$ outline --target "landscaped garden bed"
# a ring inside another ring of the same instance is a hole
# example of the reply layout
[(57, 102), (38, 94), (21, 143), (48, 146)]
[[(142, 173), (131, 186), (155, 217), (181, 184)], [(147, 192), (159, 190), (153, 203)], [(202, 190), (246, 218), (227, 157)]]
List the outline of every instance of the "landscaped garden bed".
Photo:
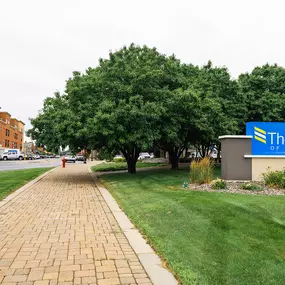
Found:
[[(260, 195), (285, 195), (285, 189), (269, 187), (264, 184), (264, 182), (254, 182), (254, 183), (246, 181), (243, 182), (239, 181), (229, 181), (231, 182), (226, 182), (226, 189), (213, 189), (211, 184), (189, 184), (187, 185), (189, 190), (194, 191), (216, 192), (221, 192), (239, 194)], [(248, 189), (249, 187), (250, 189), (252, 185), (252, 189), (250, 190), (242, 188), (246, 185), (249, 185)]]
[(263, 174), (263, 178), (262, 181), (254, 182), (256, 181), (226, 181), (219, 179), (214, 179), (214, 166), (209, 158), (205, 158), (200, 161), (194, 161), (190, 166), (190, 179), (184, 182), (183, 187), (193, 191), (216, 192), (222, 192), (239, 194), (262, 195), (285, 195), (285, 171), (272, 171), (268, 170), (267, 172)]

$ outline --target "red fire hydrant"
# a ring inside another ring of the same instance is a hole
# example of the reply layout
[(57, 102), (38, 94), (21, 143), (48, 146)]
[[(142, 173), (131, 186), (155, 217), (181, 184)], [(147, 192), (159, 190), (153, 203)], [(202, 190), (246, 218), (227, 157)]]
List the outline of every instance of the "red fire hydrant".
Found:
[(64, 156), (62, 159), (62, 168), (66, 168), (65, 167), (66, 160)]

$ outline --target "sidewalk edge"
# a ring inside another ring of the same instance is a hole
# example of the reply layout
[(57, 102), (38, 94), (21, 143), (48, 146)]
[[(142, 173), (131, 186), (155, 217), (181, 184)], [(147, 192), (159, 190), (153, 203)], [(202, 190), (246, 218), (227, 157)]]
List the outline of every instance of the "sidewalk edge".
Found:
[(140, 233), (135, 227), (124, 212), (120, 208), (116, 201), (110, 193), (98, 179), (96, 175), (89, 167), (88, 170), (96, 186), (100, 192), (108, 206), (111, 212), (115, 218), (121, 228), (129, 243), (138, 257), (146, 272), (154, 285), (177, 285), (178, 283), (173, 274), (163, 267), (161, 259), (147, 243), (146, 241)]
[(28, 188), (32, 186), (41, 180), (55, 170), (58, 167), (54, 167), (54, 168), (42, 174), (33, 180), (30, 181), (26, 184), (13, 192), (6, 197), (2, 200), (0, 202), (0, 209), (16, 197)]

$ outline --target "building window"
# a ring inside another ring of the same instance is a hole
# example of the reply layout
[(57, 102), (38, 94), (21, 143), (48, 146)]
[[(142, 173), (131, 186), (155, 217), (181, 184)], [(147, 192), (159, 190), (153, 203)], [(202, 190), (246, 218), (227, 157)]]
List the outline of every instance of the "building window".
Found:
[(6, 136), (9, 137), (10, 135), (10, 130), (6, 129)]
[(9, 147), (9, 140), (5, 140), (5, 147)]
[(18, 134), (15, 133), (14, 135), (14, 139), (17, 140), (18, 138)]
[(17, 149), (17, 144), (18, 143), (14, 142), (14, 148)]

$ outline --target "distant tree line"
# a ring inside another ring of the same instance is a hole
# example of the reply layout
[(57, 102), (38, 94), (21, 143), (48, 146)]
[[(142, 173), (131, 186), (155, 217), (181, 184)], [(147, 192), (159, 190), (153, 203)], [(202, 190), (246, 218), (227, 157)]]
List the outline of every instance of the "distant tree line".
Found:
[(201, 67), (183, 63), (173, 55), (169, 56), (159, 53), (155, 48), (141, 47), (133, 44), (115, 52), (110, 52), (108, 59), (100, 59), (97, 67), (87, 69), (85, 73), (73, 72), (73, 76), (67, 80), (65, 92), (61, 94), (57, 92), (53, 97), (46, 98), (42, 109), (36, 118), (31, 119), (32, 128), (28, 131), (28, 135), (39, 144), (44, 145), (49, 151), (55, 151), (60, 146), (64, 147), (68, 145), (72, 150), (84, 149), (96, 149), (106, 153), (122, 153), (126, 159), (129, 173), (136, 173), (136, 163), (140, 152), (153, 147), (169, 152), (169, 160), (173, 169), (178, 168), (178, 160), (184, 150), (194, 145), (203, 157), (207, 154), (209, 149), (215, 145), (220, 151), (219, 135), (240, 134), (244, 133), (245, 121), (285, 121), (285, 69), (279, 66), (267, 64), (261, 67), (257, 67), (250, 73), (241, 74), (237, 79), (232, 79), (226, 67), (214, 67), (210, 61), (205, 65)]

